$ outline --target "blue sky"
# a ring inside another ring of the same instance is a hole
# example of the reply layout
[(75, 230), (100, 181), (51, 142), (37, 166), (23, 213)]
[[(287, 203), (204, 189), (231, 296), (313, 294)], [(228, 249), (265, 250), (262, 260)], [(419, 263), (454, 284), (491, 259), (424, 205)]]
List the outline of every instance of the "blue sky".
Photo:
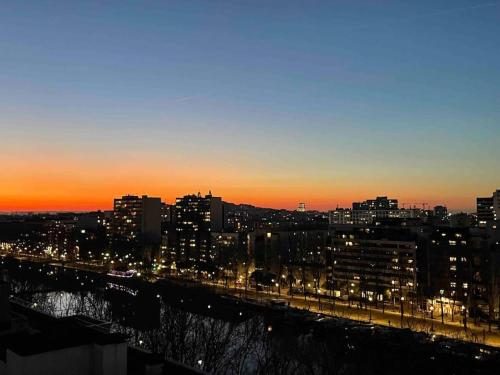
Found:
[[(98, 168), (112, 169), (118, 163), (131, 159), (155, 166), (164, 179), (151, 181), (151, 190), (171, 199), (185, 168), (208, 167), (215, 171), (180, 186), (189, 188), (214, 186), (229, 198), (263, 204), (258, 198), (271, 190), (269, 204), (291, 207), (303, 200), (320, 209), (376, 194), (393, 194), (408, 200), (444, 202), (458, 209), (473, 207), (475, 195), (485, 195), (500, 186), (500, 2), (484, 1), (341, 1), (114, 1), (101, 2), (48, 1), (4, 2), (0, 9), (0, 130), (4, 135), (0, 155), (11, 165), (13, 182), (0, 193), (0, 202), (16, 198), (15, 192), (29, 180), (30, 170), (18, 168), (20, 158), (26, 166), (43, 158), (55, 179), (64, 177), (67, 188), (81, 180), (76, 171), (72, 177), (61, 160), (74, 160), (99, 187)], [(34, 192), (23, 197), (37, 203), (37, 180), (33, 180)], [(288, 196), (277, 199), (278, 190), (287, 188)], [(234, 182), (224, 180), (223, 171), (229, 170)], [(124, 185), (137, 188), (125, 178)]]

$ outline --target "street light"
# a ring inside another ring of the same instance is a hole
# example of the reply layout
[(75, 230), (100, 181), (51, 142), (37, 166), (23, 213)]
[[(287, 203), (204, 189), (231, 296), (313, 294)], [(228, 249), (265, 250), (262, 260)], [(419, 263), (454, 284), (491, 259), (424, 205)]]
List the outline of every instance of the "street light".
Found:
[(434, 307), (432, 304), (430, 308), (431, 314), (431, 331), (434, 331), (434, 325), (433, 321), (434, 317), (433, 315)]
[(372, 321), (372, 312), (371, 308), (372, 296), (368, 296), (370, 297), (368, 298), (370, 303), (369, 304), (369, 323), (373, 322)]
[(401, 324), (401, 328), (403, 328), (404, 311), (404, 300), (405, 300), (404, 296), (401, 296), (400, 299), (400, 308)]
[(441, 312), (441, 316), (442, 324), (444, 324), (444, 315), (443, 304), (444, 300), (443, 296), (444, 294), (444, 290), (442, 289), (440, 290), (441, 298), (440, 296)]
[(463, 305), (462, 304), (462, 309), (464, 317), (463, 321), (464, 325), (464, 329), (466, 332), (467, 328), (467, 308)]

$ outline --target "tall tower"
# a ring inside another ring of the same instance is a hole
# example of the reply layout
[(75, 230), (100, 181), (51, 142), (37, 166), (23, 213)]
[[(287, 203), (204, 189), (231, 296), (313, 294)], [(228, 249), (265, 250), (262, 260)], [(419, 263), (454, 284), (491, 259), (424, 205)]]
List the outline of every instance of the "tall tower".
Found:
[(500, 220), (500, 189), (498, 189), (493, 193), (492, 200), (493, 205), (494, 219), (496, 220)]
[(211, 247), (211, 233), (222, 232), (223, 222), (223, 206), (221, 197), (216, 197), (209, 194), (204, 197), (200, 194), (196, 195), (188, 195), (176, 199), (176, 230), (177, 238), (176, 255), (178, 260), (189, 264), (201, 266), (209, 264), (212, 260)]
[(139, 240), (148, 243), (159, 243), (161, 238), (161, 199), (145, 196), (141, 197), (137, 196), (128, 195), (114, 200), (113, 221), (113, 226), (112, 231), (114, 236), (130, 242)]

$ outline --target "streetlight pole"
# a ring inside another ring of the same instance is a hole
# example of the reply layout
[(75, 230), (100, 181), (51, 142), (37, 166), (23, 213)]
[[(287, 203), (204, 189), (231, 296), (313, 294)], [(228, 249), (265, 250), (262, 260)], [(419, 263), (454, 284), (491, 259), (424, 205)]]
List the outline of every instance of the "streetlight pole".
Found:
[(464, 330), (467, 331), (467, 308), (463, 305), (462, 304), (462, 309), (464, 316), (463, 322), (464, 324)]
[(373, 322), (372, 321), (372, 313), (371, 306), (372, 298), (373, 297), (369, 296), (369, 323)]
[(434, 311), (434, 307), (432, 304), (430, 308), (431, 314), (431, 332), (434, 331), (434, 317), (433, 313)]
[(444, 324), (444, 317), (443, 302), (443, 298), (444, 290), (442, 289), (440, 290), (441, 298), (440, 296), (441, 312), (441, 316), (442, 324)]
[(401, 321), (401, 328), (403, 328), (404, 309), (404, 301), (405, 299), (402, 295), (400, 298), (400, 305)]

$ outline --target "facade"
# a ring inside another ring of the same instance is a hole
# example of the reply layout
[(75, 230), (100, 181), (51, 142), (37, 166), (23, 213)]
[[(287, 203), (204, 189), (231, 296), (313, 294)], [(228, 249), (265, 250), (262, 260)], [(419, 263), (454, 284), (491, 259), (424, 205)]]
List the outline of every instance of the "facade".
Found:
[(322, 229), (296, 230), (283, 230), (257, 229), (247, 235), (248, 253), (256, 273), (252, 277), (254, 282), (259, 283), (259, 274), (262, 282), (274, 288), (279, 288), (287, 286), (292, 293), (300, 292), (315, 293), (325, 286), (325, 251), (330, 231)]
[(96, 212), (92, 212), (79, 215), (75, 225), (80, 229), (89, 230), (96, 230), (99, 228), (105, 227), (106, 219), (105, 212), (98, 211)]
[(161, 202), (161, 222), (164, 223), (175, 223), (175, 205), (172, 205)]
[(493, 207), (493, 197), (478, 197), (476, 200), (477, 206), (476, 204), (477, 209), (478, 227), (486, 227), (487, 223), (495, 219), (495, 213)]
[(398, 210), (398, 199), (389, 199), (385, 196), (381, 196), (374, 199), (370, 199), (362, 202), (354, 202), (352, 206), (353, 210)]
[(123, 240), (129, 242), (139, 242), (151, 244), (156, 244), (160, 243), (161, 237), (161, 199), (145, 196), (140, 197), (136, 196), (128, 195), (114, 200), (114, 204), (112, 230), (112, 236), (116, 239)]
[(353, 202), (352, 209), (340, 208), (329, 212), (329, 225), (340, 224), (373, 225), (380, 221), (394, 219), (425, 219), (430, 214), (423, 209), (412, 208), (404, 209), (398, 208), (398, 199), (391, 199), (384, 196), (360, 202)]
[(500, 220), (500, 190), (496, 190), (493, 194), (493, 206), (494, 216), (494, 220)]
[(496, 190), (491, 197), (478, 197), (476, 201), (477, 203), (477, 209), (478, 227), (486, 227), (488, 222), (500, 220), (500, 190)]
[(486, 228), (452, 227), (433, 227), (427, 239), (427, 243), (420, 246), (419, 269), (419, 282), (422, 294), (427, 297), (429, 306), (433, 306), (435, 311), (441, 314), (441, 307), (444, 315), (450, 316), (462, 314), (465, 308), (471, 318), (485, 320), (489, 319), (494, 320), (499, 318), (500, 294), (500, 249), (499, 245), (500, 232), (496, 225), (490, 225)]
[(337, 209), (333, 211), (329, 211), (329, 223), (330, 225), (337, 224), (354, 224), (353, 213), (351, 209), (341, 208), (337, 208)]
[(439, 291), (443, 290), (446, 297), (455, 297), (461, 300), (467, 296), (470, 282), (470, 267), (472, 256), (469, 246), (469, 235), (467, 229), (455, 228), (441, 228), (435, 230), (431, 237), (430, 260), (430, 268), (432, 284), (432, 293), (436, 298), (443, 294)]
[(254, 229), (254, 225), (255, 221), (248, 211), (244, 209), (228, 212), (224, 208), (224, 230), (229, 230), (227, 231), (233, 232), (246, 233)]
[(215, 261), (220, 270), (221, 270), (228, 276), (235, 277), (239, 259), (241, 259), (242, 252), (239, 250), (244, 249), (242, 238), (239, 233), (219, 233), (211, 232), (211, 237), (212, 253), (215, 258)]
[(332, 237), (327, 253), (327, 281), (335, 296), (346, 299), (355, 299), (375, 302), (412, 300), (416, 296), (417, 276), (416, 260), (417, 246), (416, 241), (409, 240), (405, 237), (390, 239), (370, 233), (370, 229), (351, 231), (338, 231)]
[(500, 316), (500, 229), (496, 224), (490, 224), (488, 228), (475, 228), (470, 230), (470, 236), (468, 240), (471, 260), (470, 269), (471, 288), (470, 291), (471, 297), (469, 303), (472, 309), (472, 317), (479, 316), (484, 319), (493, 320), (498, 320)]
[(177, 198), (175, 207), (176, 219), (176, 254), (175, 254), (177, 261), (191, 266), (195, 265), (202, 268), (206, 267), (215, 260), (211, 245), (212, 239), (211, 232), (221, 232), (223, 228), (223, 207), (221, 198), (212, 196), (211, 193), (203, 197), (198, 192), (198, 195), (187, 195), (181, 198)]
[(329, 225), (340, 224), (373, 225), (378, 221), (392, 219), (412, 219), (425, 218), (427, 213), (423, 210), (414, 208), (410, 209), (354, 209), (338, 208), (335, 210), (329, 212)]
[(447, 220), (448, 216), (448, 212), (447, 207), (439, 205), (437, 206), (435, 206), (433, 210), (433, 215), (437, 220), (439, 222), (443, 222)]

